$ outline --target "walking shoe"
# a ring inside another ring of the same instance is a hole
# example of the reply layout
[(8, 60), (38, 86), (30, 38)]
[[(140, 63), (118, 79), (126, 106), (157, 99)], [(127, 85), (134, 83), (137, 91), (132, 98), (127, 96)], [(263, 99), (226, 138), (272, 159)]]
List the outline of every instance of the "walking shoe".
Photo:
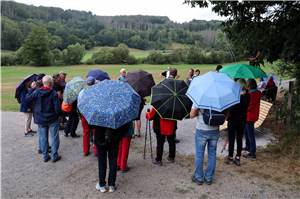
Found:
[(176, 139), (175, 138), (175, 142), (176, 144), (180, 143), (180, 140)]
[(155, 160), (154, 159), (153, 164), (160, 166), (162, 166), (162, 161), (159, 161)]
[(111, 193), (115, 192), (116, 188), (115, 186), (109, 186), (109, 188), (108, 192)]
[(64, 133), (64, 136), (67, 137), (68, 137), (68, 133)]
[(169, 163), (174, 163), (175, 162), (174, 158), (172, 158), (168, 157), (167, 160)]
[(31, 130), (28, 132), (35, 134), (38, 132), (36, 131)]
[(122, 173), (127, 173), (130, 169), (131, 168), (127, 166), (124, 170), (121, 170)]
[(233, 162), (234, 162), (235, 165), (240, 166), (240, 157), (238, 156), (236, 156)]
[(42, 154), (42, 152), (39, 148), (38, 153), (38, 154)]
[(232, 164), (233, 162), (233, 158), (228, 156), (225, 158), (225, 159), (224, 163), (227, 164)]
[(76, 134), (75, 135), (71, 135), (72, 138), (79, 138), (81, 136)]
[(53, 164), (54, 163), (58, 161), (61, 160), (61, 156), (57, 156), (57, 158), (52, 160)]
[(26, 137), (30, 137), (35, 135), (29, 131), (27, 132), (25, 132), (24, 135)]
[(96, 185), (96, 190), (101, 191), (99, 192), (103, 193), (107, 192), (107, 190), (106, 186), (101, 187), (98, 182)]
[(48, 156), (47, 158), (43, 160), (45, 163), (49, 161), (51, 158)]
[(254, 159), (256, 159), (256, 155), (253, 155), (249, 153), (242, 156), (245, 158), (250, 159), (256, 160)]
[(212, 184), (212, 180), (205, 180), (205, 182), (207, 185), (211, 185)]
[(241, 151), (249, 151), (247, 152), (251, 151), (247, 148), (245, 147), (241, 149), (243, 150)]
[(194, 175), (192, 177), (192, 182), (196, 183), (198, 185), (203, 185), (204, 182), (197, 179), (196, 179)]

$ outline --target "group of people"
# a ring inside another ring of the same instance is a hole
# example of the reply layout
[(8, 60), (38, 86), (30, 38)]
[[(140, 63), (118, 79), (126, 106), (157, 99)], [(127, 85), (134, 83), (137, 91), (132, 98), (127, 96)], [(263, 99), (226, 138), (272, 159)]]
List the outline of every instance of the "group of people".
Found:
[[(58, 153), (59, 143), (59, 128), (63, 125), (66, 138), (70, 134), (72, 138), (78, 138), (76, 131), (79, 121), (81, 120), (83, 131), (83, 152), (84, 156), (89, 155), (90, 147), (92, 143), (94, 155), (98, 157), (99, 181), (96, 185), (96, 189), (101, 192), (114, 192), (116, 187), (115, 184), (118, 170), (125, 172), (130, 171), (127, 162), (131, 140), (132, 138), (141, 136), (141, 114), (145, 104), (145, 99), (141, 99), (140, 111), (138, 116), (135, 121), (130, 122), (117, 129), (113, 129), (102, 127), (89, 125), (85, 117), (77, 112), (77, 100), (71, 104), (64, 103), (62, 98), (64, 90), (66, 74), (62, 72), (53, 76), (43, 74), (39, 74), (35, 81), (26, 81), (24, 90), (20, 96), (21, 111), (25, 113), (25, 135), (28, 136), (34, 133), (30, 125), (32, 116), (34, 117), (34, 121), (38, 126), (39, 145), (38, 150), (42, 155), (43, 162), (48, 162), (51, 158), (52, 162), (56, 162), (62, 158)], [(224, 112), (228, 121), (228, 132), (229, 150), (225, 162), (231, 164), (241, 165), (241, 158), (243, 147), (243, 137), (245, 134), (246, 142), (246, 147), (243, 149), (249, 152), (243, 157), (254, 159), (256, 158), (256, 144), (254, 130), (254, 124), (258, 119), (261, 93), (257, 88), (256, 80), (252, 79), (234, 79), (242, 87), (240, 103), (233, 106)], [(192, 177), (192, 181), (199, 185), (206, 183), (210, 185), (213, 181), (216, 164), (216, 152), (218, 140), (220, 135), (219, 126), (210, 126), (203, 122), (203, 110), (198, 108), (194, 103), (190, 113), (190, 118), (196, 118), (197, 122), (195, 136), (195, 171)], [(162, 160), (164, 144), (166, 139), (169, 145), (169, 154), (167, 161), (171, 163), (175, 163), (176, 149), (176, 139), (177, 121), (160, 118), (154, 107), (146, 112), (145, 119), (153, 121), (153, 129), (157, 139), (156, 154), (153, 164), (160, 166), (164, 164)], [(163, 78), (178, 79), (177, 68), (169, 68), (161, 74)], [(196, 76), (200, 75), (200, 70), (190, 69), (186, 81), (188, 86)], [(204, 161), (204, 155), (206, 144), (208, 149), (208, 162), (207, 169), (203, 169)], [(89, 76), (86, 80), (86, 85), (91, 86), (98, 82), (94, 77)], [(126, 70), (121, 68), (118, 81), (126, 81)], [(109, 165), (108, 188), (106, 181), (107, 160)], [(48, 143), (48, 135), (49, 131), (51, 138), (51, 149)], [(235, 141), (237, 144), (237, 151), (234, 158), (234, 149)], [(219, 64), (216, 69), (217, 72), (223, 67)], [(80, 97), (84, 89), (79, 94)]]

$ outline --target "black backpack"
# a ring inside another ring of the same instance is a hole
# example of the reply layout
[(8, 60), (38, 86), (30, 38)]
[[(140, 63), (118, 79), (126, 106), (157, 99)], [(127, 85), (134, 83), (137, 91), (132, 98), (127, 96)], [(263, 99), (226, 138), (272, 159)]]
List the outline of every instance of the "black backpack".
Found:
[(216, 111), (209, 109), (204, 109), (203, 114), (202, 112), (203, 116), (203, 120), (205, 124), (212, 126), (218, 126), (224, 124), (225, 120), (226, 117), (224, 113)]

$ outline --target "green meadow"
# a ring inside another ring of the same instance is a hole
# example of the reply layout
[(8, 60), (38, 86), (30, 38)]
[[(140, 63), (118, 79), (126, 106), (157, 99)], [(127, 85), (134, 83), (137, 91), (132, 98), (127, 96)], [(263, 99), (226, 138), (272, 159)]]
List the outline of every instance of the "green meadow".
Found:
[[(178, 69), (179, 79), (185, 79), (189, 68), (200, 69), (201, 73), (202, 74), (215, 69), (216, 65), (214, 64), (210, 64), (192, 65), (188, 64), (168, 65), (156, 65), (143, 64), (139, 65), (85, 65), (63, 66), (36, 67), (28, 66), (17, 66), (1, 67), (1, 110), (6, 111), (19, 111), (19, 105), (14, 97), (16, 85), (26, 76), (34, 73), (43, 73), (47, 74), (52, 75), (60, 71), (64, 71), (68, 74), (67, 81), (76, 76), (80, 76), (84, 78), (89, 70), (94, 68), (98, 68), (105, 71), (109, 73), (110, 77), (113, 79), (117, 79), (121, 68), (126, 68), (127, 71), (132, 71), (140, 69), (145, 70), (153, 74), (156, 83), (161, 80), (160, 73), (165, 70), (166, 70), (168, 66), (176, 67)], [(271, 66), (266, 66), (262, 68), (267, 72), (272, 72)]]

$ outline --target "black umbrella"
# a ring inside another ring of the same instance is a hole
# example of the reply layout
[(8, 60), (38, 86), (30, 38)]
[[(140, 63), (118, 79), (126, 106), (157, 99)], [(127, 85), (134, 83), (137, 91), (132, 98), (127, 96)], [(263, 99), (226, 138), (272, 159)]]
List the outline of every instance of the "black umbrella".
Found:
[(15, 98), (19, 99), (20, 92), (25, 88), (25, 82), (31, 81), (35, 81), (38, 76), (37, 74), (32, 74), (27, 76), (16, 86), (15, 97)]
[(188, 85), (182, 80), (169, 79), (165, 79), (157, 85), (152, 88), (151, 103), (151, 104), (162, 118), (166, 119), (181, 120), (187, 116), (188, 116), (191, 109), (192, 103), (192, 101), (185, 95), (188, 88)]
[(155, 84), (152, 74), (142, 70), (138, 70), (138, 71), (129, 72), (127, 73), (126, 80), (134, 89), (141, 97), (145, 97), (151, 95), (151, 89)]

